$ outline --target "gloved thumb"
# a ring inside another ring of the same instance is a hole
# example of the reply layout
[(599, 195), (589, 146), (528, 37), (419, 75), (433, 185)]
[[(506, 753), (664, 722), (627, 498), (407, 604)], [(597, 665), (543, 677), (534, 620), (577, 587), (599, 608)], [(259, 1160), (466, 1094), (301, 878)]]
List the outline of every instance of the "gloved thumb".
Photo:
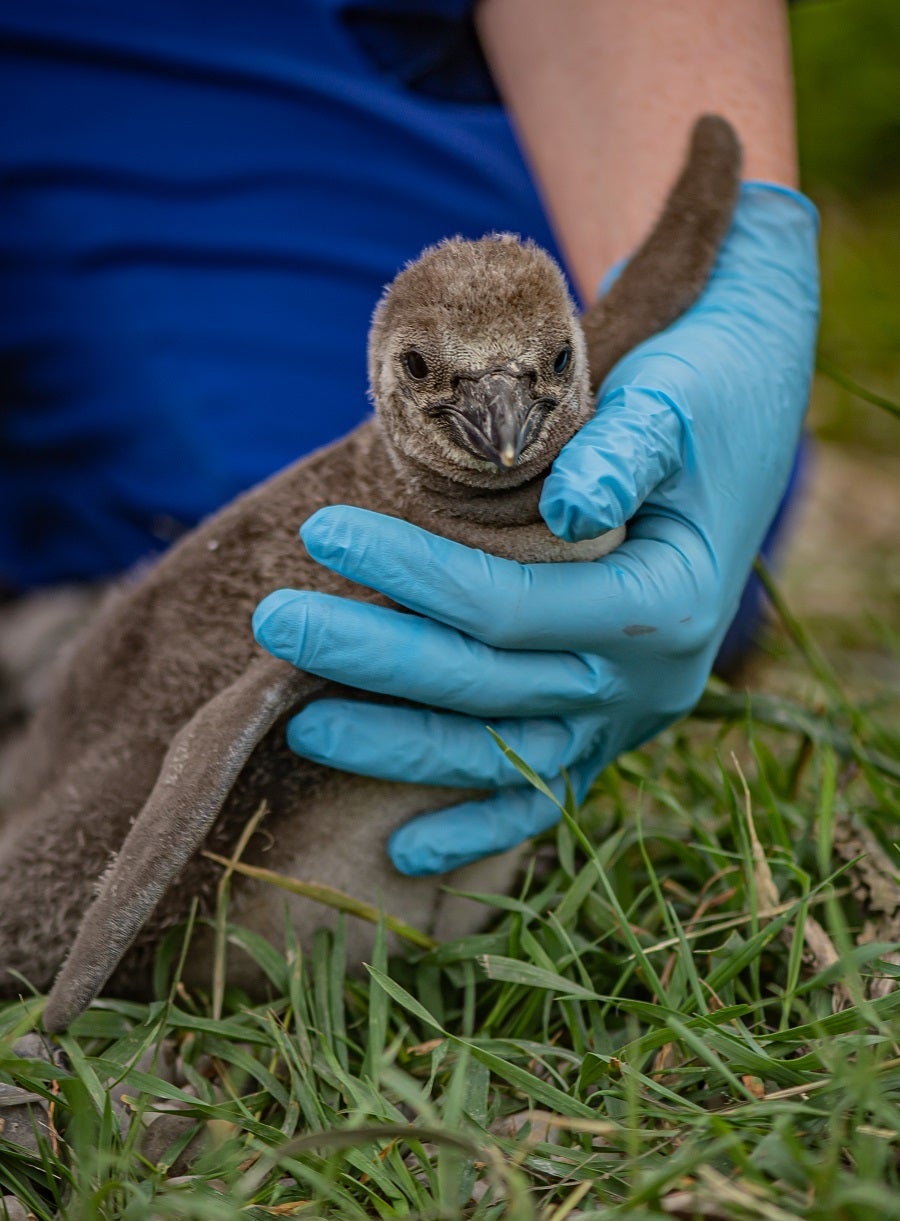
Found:
[(656, 488), (681, 469), (685, 427), (680, 407), (664, 392), (633, 385), (611, 387), (602, 400), (595, 415), (560, 452), (544, 485), (540, 503), (540, 511), (552, 533), (568, 541), (581, 541), (626, 524)]

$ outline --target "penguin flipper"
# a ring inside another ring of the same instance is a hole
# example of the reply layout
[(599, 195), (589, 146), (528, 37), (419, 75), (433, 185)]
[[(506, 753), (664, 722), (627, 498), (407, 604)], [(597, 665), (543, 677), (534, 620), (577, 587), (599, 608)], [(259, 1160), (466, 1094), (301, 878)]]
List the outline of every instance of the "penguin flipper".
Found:
[(151, 794), (135, 820), (113, 864), (102, 878), (99, 892), (86, 913), (68, 955), (52, 987), (44, 1012), (44, 1026), (49, 1033), (65, 1029), (95, 998), (173, 880), (202, 843), (215, 822), (232, 787), (258, 743), (282, 715), (290, 711), (322, 685), (322, 681), (268, 657), (254, 662), (236, 681), (205, 703), (172, 739)]
[(591, 390), (595, 393), (615, 363), (641, 342), (667, 327), (691, 306), (701, 294), (712, 271), (721, 244), (729, 228), (739, 192), (742, 154), (737, 134), (729, 122), (717, 115), (702, 115), (693, 126), (687, 159), (653, 229), (619, 274), (607, 293), (583, 313), (581, 321), (587, 343)]

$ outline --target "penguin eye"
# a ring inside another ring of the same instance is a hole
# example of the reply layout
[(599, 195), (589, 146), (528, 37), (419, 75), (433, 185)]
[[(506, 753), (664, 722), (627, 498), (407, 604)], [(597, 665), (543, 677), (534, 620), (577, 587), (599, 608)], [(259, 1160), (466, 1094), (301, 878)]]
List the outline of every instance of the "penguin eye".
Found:
[(429, 373), (429, 367), (423, 355), (417, 349), (411, 349), (403, 355), (403, 363), (406, 370), (410, 377), (418, 381), (425, 379)]
[(572, 349), (568, 346), (564, 346), (557, 354), (553, 363), (553, 372), (558, 376), (563, 374), (567, 368), (572, 354)]

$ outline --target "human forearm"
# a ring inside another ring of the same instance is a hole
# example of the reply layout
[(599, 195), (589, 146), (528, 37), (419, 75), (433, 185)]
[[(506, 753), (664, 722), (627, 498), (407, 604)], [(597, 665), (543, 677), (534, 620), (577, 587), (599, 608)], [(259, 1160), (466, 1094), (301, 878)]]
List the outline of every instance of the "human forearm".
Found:
[(583, 296), (590, 300), (609, 265), (632, 252), (649, 228), (681, 162), (692, 121), (700, 112), (718, 112), (733, 121), (744, 147), (744, 176), (796, 186), (796, 159), (789, 41), (784, 0), (629, 0), (482, 0), (476, 12), (481, 40), (537, 178), (574, 277)]

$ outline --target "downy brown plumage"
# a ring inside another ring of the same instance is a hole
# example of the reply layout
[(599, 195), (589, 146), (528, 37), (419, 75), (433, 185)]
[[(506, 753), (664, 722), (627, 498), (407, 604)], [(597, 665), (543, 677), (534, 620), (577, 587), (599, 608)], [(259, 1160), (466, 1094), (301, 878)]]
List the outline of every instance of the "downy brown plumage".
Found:
[[(549, 534), (536, 509), (544, 477), (557, 453), (593, 412), (593, 393), (618, 358), (681, 314), (702, 291), (729, 223), (738, 190), (740, 154), (735, 133), (724, 120), (707, 115), (696, 123), (688, 159), (653, 231), (603, 299), (578, 319), (560, 270), (541, 249), (503, 234), (468, 243), (455, 238), (427, 250), (390, 285), (374, 313), (368, 367), (376, 415), (344, 439), (304, 459), (226, 507), (176, 545), (142, 580), (111, 595), (83, 635), (30, 729), (17, 777), (14, 812), (0, 829), (0, 996), (18, 993), (17, 971), (42, 990), (50, 985), (68, 951), (44, 1014), (48, 1030), (64, 1029), (112, 977), (112, 989), (137, 995), (148, 988), (153, 956), (163, 932), (186, 917), (194, 898), (208, 915), (221, 869), (197, 851), (203, 846), (227, 855), (262, 799), (269, 804), (263, 832), (252, 839), (243, 859), (344, 889), (444, 938), (476, 928), (483, 910), (440, 889), (502, 889), (510, 884), (517, 854), (486, 860), (436, 880), (401, 877), (391, 866), (384, 847), (390, 831), (417, 813), (457, 803), (472, 793), (357, 778), (296, 758), (284, 743), (284, 721), (306, 703), (339, 688), (265, 654), (253, 641), (248, 622), (258, 600), (275, 588), (291, 585), (378, 603), (385, 600), (313, 563), (297, 541), (296, 526), (321, 506), (344, 502), (400, 517), (469, 545), (524, 562), (595, 558), (619, 542), (623, 532), (569, 545)], [(327, 910), (311, 902), (235, 877), (232, 918), (276, 939), (280, 934), (286, 901), (301, 937), (326, 920)], [(188, 977), (204, 980), (208, 945), (201, 932), (189, 954)], [(230, 967), (233, 978), (251, 987), (257, 983), (250, 961), (236, 956)], [(349, 954), (363, 956), (372, 930), (354, 922)]]

